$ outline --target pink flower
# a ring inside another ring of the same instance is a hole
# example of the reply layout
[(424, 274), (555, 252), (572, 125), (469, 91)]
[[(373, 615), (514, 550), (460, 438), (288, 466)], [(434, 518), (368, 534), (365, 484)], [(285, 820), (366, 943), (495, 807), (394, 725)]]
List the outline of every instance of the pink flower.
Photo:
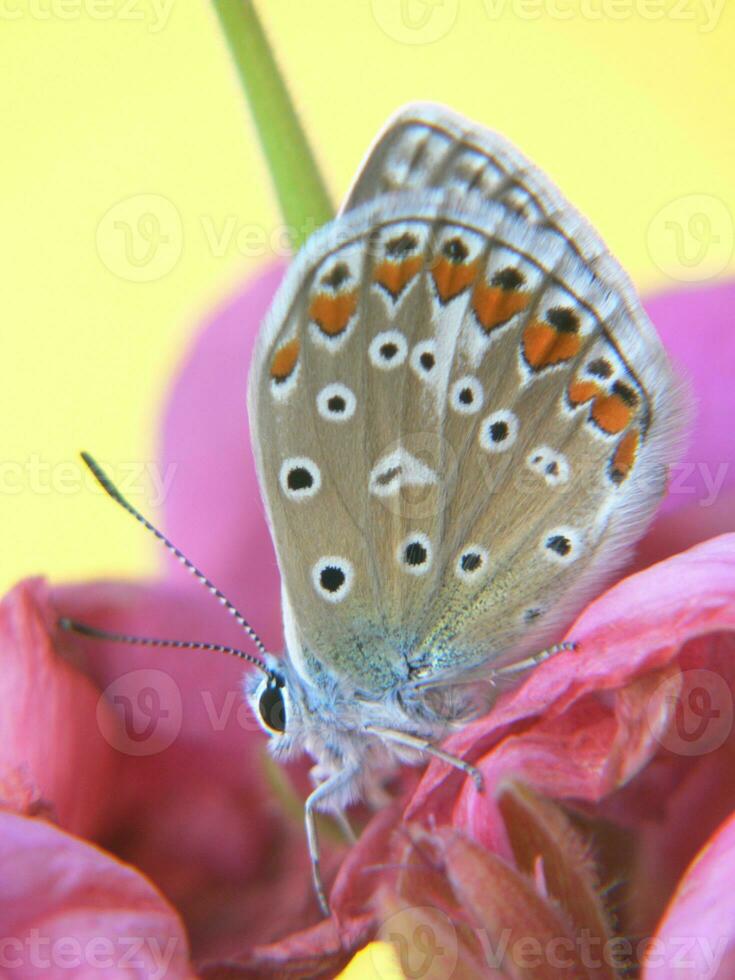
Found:
[[(669, 960), (683, 924), (697, 935), (719, 940), (720, 964), (735, 944), (735, 929), (721, 870), (735, 863), (732, 706), (735, 654), (735, 536), (721, 533), (735, 528), (735, 434), (728, 423), (729, 375), (735, 344), (726, 315), (735, 302), (734, 285), (655, 298), (648, 307), (667, 344), (692, 379), (700, 410), (686, 463), (676, 475), (666, 507), (642, 546), (636, 572), (588, 606), (570, 632), (581, 648), (544, 663), (521, 688), (503, 697), (494, 712), (454, 737), (448, 745), (483, 768), (488, 789), (481, 796), (453, 771), (432, 763), (421, 780), (409, 772), (403, 779), (415, 789), (402, 814), (400, 804), (372, 819), (352, 852), (335, 844), (328, 853), (327, 874), (331, 879), (345, 854), (332, 891), (334, 918), (321, 923), (313, 897), (297, 801), (305, 795), (304, 767), (291, 767), (295, 793), (264, 761), (264, 738), (241, 704), (242, 665), (201, 653), (144, 650), (60, 635), (54, 625), (60, 613), (115, 631), (243, 644), (242, 634), (206, 593), (173, 565), (161, 580), (143, 584), (97, 583), (50, 589), (41, 581), (24, 582), (6, 598), (0, 619), (0, 802), (5, 831), (0, 848), (0, 931), (33, 977), (34, 935), (63, 960), (65, 938), (78, 939), (68, 955), (95, 956), (94, 940), (119, 964), (119, 936), (138, 936), (141, 975), (149, 975), (160, 951), (172, 951), (165, 977), (191, 976), (190, 961), (217, 960), (206, 976), (331, 975), (374, 933), (378, 920), (434, 897), (455, 937), (466, 971), (488, 968), (476, 936), (502, 931), (504, 908), (532, 909), (512, 927), (548, 938), (561, 924), (572, 939), (582, 920), (559, 899), (554, 887), (590, 888), (595, 874), (624, 875), (629, 891), (617, 928), (626, 934), (657, 935)], [(171, 537), (249, 617), (271, 649), (281, 649), (278, 574), (255, 480), (244, 409), (247, 368), (255, 333), (280, 277), (278, 268), (263, 275), (217, 314), (204, 330), (177, 380), (164, 421), (161, 466), (174, 474), (163, 523)], [(582, 862), (573, 845), (556, 853), (561, 873), (553, 877), (554, 840), (537, 840), (540, 813), (567, 829), (572, 806), (575, 828), (559, 838), (605, 840), (605, 855)], [(534, 843), (524, 850), (508, 826), (511, 809)], [(651, 950), (644, 976), (668, 976)], [(494, 907), (471, 903), (498, 881)], [(708, 902), (722, 912), (722, 921), (707, 914)], [(535, 791), (506, 785), (511, 776)], [(597, 928), (609, 922), (602, 908)]]

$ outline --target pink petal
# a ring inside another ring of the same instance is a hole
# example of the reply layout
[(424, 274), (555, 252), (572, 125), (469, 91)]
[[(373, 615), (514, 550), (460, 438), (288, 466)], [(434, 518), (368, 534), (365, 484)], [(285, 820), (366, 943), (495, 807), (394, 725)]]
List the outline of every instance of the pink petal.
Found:
[[(117, 761), (112, 749), (102, 736), (97, 721), (99, 693), (90, 680), (56, 654), (53, 643), (56, 615), (42, 580), (28, 580), (15, 587), (2, 602), (0, 609), (0, 787), (4, 806), (24, 812), (46, 811), (54, 815), (65, 828), (84, 834), (96, 832), (104, 821)], [(100, 706), (100, 717), (107, 717), (106, 705)]]
[[(668, 508), (676, 508), (693, 503), (705, 509), (720, 474), (724, 477), (724, 489), (735, 490), (735, 431), (730, 420), (732, 409), (732, 366), (735, 362), (735, 281), (698, 288), (682, 289), (664, 293), (647, 300), (645, 306), (661, 337), (683, 376), (689, 383), (695, 399), (695, 418), (684, 462), (669, 494)], [(733, 529), (732, 519), (727, 529)]]
[(696, 289), (684, 289), (665, 293), (647, 300), (646, 308), (693, 395), (695, 414), (683, 460), (672, 471), (668, 496), (659, 515), (638, 549), (637, 567), (643, 567), (723, 532), (735, 530), (735, 429), (730, 423), (732, 408), (732, 366), (735, 361), (735, 282), (729, 282)]
[(251, 620), (270, 649), (280, 649), (281, 637), (279, 576), (258, 487), (250, 443), (246, 404), (248, 370), (256, 334), (284, 271), (278, 265), (261, 274), (207, 322), (177, 378), (164, 419), (161, 461), (164, 475), (170, 466), (175, 475), (165, 503), (166, 526), (172, 538)]
[(724, 980), (735, 975), (735, 866), (735, 814), (719, 830), (695, 859), (680, 883), (660, 924), (643, 970), (643, 980), (666, 980), (673, 976), (686, 980)]
[[(109, 698), (124, 722), (125, 693), (133, 697), (146, 683), (156, 689), (161, 705), (157, 734), (166, 742), (179, 737), (215, 740), (225, 752), (231, 746), (241, 758), (244, 738), (262, 743), (265, 735), (244, 703), (243, 681), (254, 668), (240, 660), (220, 653), (144, 647), (61, 634), (58, 641), (103, 691), (121, 677), (130, 677), (130, 692), (113, 690)], [(110, 581), (58, 587), (52, 593), (58, 613), (99, 628), (145, 637), (222, 642), (253, 650), (245, 633), (222, 609), (218, 602), (189, 575), (181, 583), (157, 582), (130, 583)], [(144, 729), (145, 712), (134, 719)]]
[[(616, 746), (615, 773), (629, 774), (645, 762), (646, 752), (640, 730), (633, 741), (630, 759), (625, 750), (630, 740), (622, 735), (633, 730), (624, 720), (637, 715), (619, 704), (617, 721), (599, 698), (588, 697), (623, 687), (644, 673), (668, 667), (688, 640), (709, 633), (735, 629), (735, 535), (723, 535), (621, 581), (586, 608), (568, 634), (580, 645), (577, 651), (557, 655), (536, 669), (524, 685), (500, 701), (491, 714), (470, 725), (446, 743), (447, 750), (476, 760), (485, 757), (488, 765), (499, 766), (490, 753), (523, 722), (523, 732), (517, 735), (519, 766), (527, 744), (529, 764), (534, 757), (532, 746), (540, 737), (543, 744), (537, 766), (542, 771), (549, 765), (544, 791), (554, 796), (554, 782), (564, 796), (579, 779), (587, 783), (587, 793), (579, 785), (573, 795), (595, 796), (612, 788), (611, 774), (601, 772), (600, 766), (607, 765), (610, 751)], [(432, 761), (409, 807), (409, 815), (431, 811), (454, 798), (460, 779), (445, 766)], [(466, 784), (461, 796), (471, 808), (478, 805), (476, 791)], [(554, 754), (554, 741), (561, 737), (566, 750)], [(563, 716), (572, 708), (583, 715)], [(653, 729), (662, 722), (656, 713)], [(512, 740), (503, 752), (511, 752)]]
[(669, 725), (674, 708), (670, 698), (671, 689), (664, 681), (679, 676), (678, 668), (667, 671), (657, 671), (644, 675), (614, 693), (608, 705), (591, 696), (581, 698), (560, 715), (542, 719), (527, 731), (507, 737), (478, 761), (485, 783), (485, 790), (481, 795), (465, 784), (450, 817), (454, 824), (469, 830), (474, 837), (492, 851), (510, 856), (504, 823), (498, 808), (497, 796), (506, 779), (522, 779), (541, 793), (559, 799), (572, 799), (596, 802), (632, 777), (662, 746), (656, 735)]
[(102, 851), (42, 821), (0, 812), (0, 934), (3, 938), (0, 953), (0, 963), (25, 978), (100, 977), (113, 979), (124, 975), (149, 980), (173, 980), (194, 977), (189, 962), (187, 941), (182, 924), (171, 907), (144, 877)]
[(682, 715), (674, 714), (673, 722), (662, 738), (663, 747), (655, 759), (628, 784), (604, 802), (598, 811), (602, 817), (634, 833), (637, 841), (637, 858), (629, 880), (628, 920), (637, 934), (649, 934), (689, 862), (721, 823), (735, 810), (735, 784), (729, 776), (735, 751), (735, 730), (733, 726), (733, 693), (735, 689), (735, 631), (708, 635), (687, 643), (679, 657), (681, 688), (679, 692), (670, 692), (675, 700), (675, 709), (682, 708)]
[[(244, 700), (242, 681), (251, 667), (223, 654), (143, 648), (64, 634), (65, 650), (94, 678), (115, 714), (116, 726), (105, 730), (119, 759), (119, 773), (115, 788), (115, 826), (103, 841), (150, 876), (176, 904), (188, 924), (197, 957), (223, 955), (256, 942), (269, 942), (317, 916), (309, 879), (307, 850), (301, 820), (290, 818), (274, 799), (263, 765), (266, 737)], [(132, 584), (111, 582), (60, 588), (53, 595), (62, 614), (108, 630), (153, 637), (172, 637), (242, 643), (247, 638), (208, 593), (187, 577), (179, 588), (165, 583)], [(279, 916), (272, 915), (272, 902), (278, 903)]]
[[(634, 568), (643, 568), (722, 533), (735, 531), (735, 489), (728, 487), (726, 480), (711, 504), (695, 503), (684, 503), (680, 506), (668, 506), (674, 504), (673, 498), (665, 501), (662, 511), (636, 549)], [(729, 464), (729, 470), (735, 470), (735, 465)]]

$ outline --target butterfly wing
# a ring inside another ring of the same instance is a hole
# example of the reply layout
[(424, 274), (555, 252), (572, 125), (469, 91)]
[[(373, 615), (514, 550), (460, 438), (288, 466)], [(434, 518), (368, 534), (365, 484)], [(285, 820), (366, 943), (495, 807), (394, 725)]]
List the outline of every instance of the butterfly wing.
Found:
[(545, 178), (504, 141), (435, 106), (418, 106), (401, 112), (373, 147), (338, 220), (315, 235), (290, 269), (262, 332), (251, 378), (251, 425), (283, 578), (287, 641), (292, 659), (313, 679), (325, 666), (369, 693), (384, 691), (416, 677), (444, 680), (488, 662), (503, 663), (542, 644), (622, 560), (660, 500), (681, 429), (683, 396), (655, 333), (622, 271), (593, 232)]

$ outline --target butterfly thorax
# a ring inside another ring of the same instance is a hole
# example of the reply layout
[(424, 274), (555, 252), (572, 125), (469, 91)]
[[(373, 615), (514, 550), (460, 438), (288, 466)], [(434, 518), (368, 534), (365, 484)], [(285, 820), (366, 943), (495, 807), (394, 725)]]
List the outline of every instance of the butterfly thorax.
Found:
[[(341, 771), (354, 772), (355, 778), (349, 781), (340, 805), (346, 805), (358, 798), (369, 797), (375, 785), (388, 777), (399, 762), (422, 762), (420, 754), (408, 747), (397, 745), (378, 734), (379, 730), (389, 730), (437, 744), (458, 724), (479, 713), (475, 688), (472, 694), (467, 685), (447, 686), (440, 689), (422, 686), (418, 683), (397, 684), (392, 690), (369, 693), (332, 675), (322, 674), (316, 679), (304, 678), (295, 667), (292, 660), (287, 657), (273, 662), (283, 694), (282, 731), (269, 726), (271, 735), (270, 750), (278, 759), (287, 759), (306, 752), (316, 761), (320, 780)], [(262, 685), (248, 687), (247, 693), (256, 717), (262, 717), (258, 704), (258, 692)]]

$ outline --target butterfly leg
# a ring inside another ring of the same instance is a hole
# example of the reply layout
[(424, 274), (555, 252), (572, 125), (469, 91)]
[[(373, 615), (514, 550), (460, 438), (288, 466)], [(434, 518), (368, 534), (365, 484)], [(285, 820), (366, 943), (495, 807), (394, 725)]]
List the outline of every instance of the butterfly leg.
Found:
[[(350, 823), (345, 810), (341, 809), (335, 811), (332, 815), (335, 821), (338, 825), (343, 835), (349, 844), (356, 844), (357, 837)], [(329, 778), (330, 773), (317, 764), (311, 768), (309, 775), (313, 786), (316, 788)]]
[(333, 774), (313, 790), (307, 799), (305, 805), (305, 825), (308, 847), (311, 863), (313, 884), (321, 909), (325, 916), (331, 914), (321, 875), (319, 846), (315, 818), (316, 811), (320, 809), (325, 800), (338, 793), (354, 779), (357, 772), (353, 769), (346, 769)]
[(462, 771), (473, 779), (479, 792), (483, 790), (483, 776), (479, 769), (464, 760), (445, 752), (426, 739), (396, 730), (383, 728), (378, 726), (366, 726), (366, 731), (373, 733), (386, 740), (415, 749), (420, 752), (430, 755)]
[(491, 679), (510, 676), (523, 672), (537, 666), (560, 652), (577, 650), (578, 644), (574, 642), (561, 642), (533, 655), (515, 663), (509, 664), (492, 672)]

